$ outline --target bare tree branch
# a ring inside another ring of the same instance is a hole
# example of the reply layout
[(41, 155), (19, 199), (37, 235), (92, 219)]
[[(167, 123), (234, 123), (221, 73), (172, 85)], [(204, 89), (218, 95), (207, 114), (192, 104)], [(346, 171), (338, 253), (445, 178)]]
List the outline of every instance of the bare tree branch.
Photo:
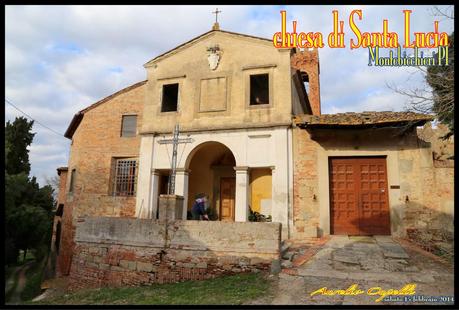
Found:
[(441, 9), (436, 6), (431, 10), (431, 14), (434, 16), (444, 17), (441, 21), (448, 19), (453, 19), (454, 21), (454, 7), (455, 6), (451, 5), (444, 9)]

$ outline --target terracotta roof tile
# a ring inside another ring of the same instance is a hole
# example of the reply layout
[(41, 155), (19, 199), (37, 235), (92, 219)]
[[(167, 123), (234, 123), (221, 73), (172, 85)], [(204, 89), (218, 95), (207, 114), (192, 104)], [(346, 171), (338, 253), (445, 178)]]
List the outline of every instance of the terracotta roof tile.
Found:
[(413, 124), (420, 125), (425, 123), (434, 119), (434, 115), (423, 114), (412, 112), (396, 112), (386, 111), (382, 112), (370, 111), (365, 111), (360, 113), (350, 112), (333, 114), (311, 115), (304, 115), (296, 116), (294, 120), (295, 124), (301, 127), (337, 127), (358, 126), (379, 125), (381, 126), (400, 123), (408, 123), (412, 122)]

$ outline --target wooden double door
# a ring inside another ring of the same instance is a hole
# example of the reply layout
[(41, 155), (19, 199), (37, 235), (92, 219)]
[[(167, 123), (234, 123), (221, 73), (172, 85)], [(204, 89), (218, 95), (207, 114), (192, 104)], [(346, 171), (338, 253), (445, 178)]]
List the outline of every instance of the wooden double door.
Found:
[(337, 157), (329, 159), (330, 183), (330, 200), (331, 234), (362, 235), (390, 235), (390, 217), (388, 199), (386, 157)]

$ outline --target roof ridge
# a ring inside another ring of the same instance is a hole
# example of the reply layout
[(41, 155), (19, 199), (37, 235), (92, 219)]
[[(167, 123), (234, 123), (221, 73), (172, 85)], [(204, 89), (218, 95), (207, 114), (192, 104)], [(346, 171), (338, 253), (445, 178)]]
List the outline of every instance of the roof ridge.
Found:
[(212, 33), (220, 32), (240, 36), (256, 39), (272, 42), (272, 40), (267, 38), (260, 37), (246, 34), (223, 30), (217, 30), (211, 29), (213, 30), (208, 31), (197, 36), (173, 48), (155, 57), (148, 61), (144, 64), (144, 67), (149, 65), (151, 63), (162, 57), (167, 55), (172, 52), (189, 44), (203, 37)]

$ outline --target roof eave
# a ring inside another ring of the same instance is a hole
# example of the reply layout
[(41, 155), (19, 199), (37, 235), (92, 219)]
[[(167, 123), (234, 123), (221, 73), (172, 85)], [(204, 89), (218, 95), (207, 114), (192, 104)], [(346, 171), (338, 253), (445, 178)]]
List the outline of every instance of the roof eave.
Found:
[(64, 136), (65, 137), (71, 140), (73, 136), (74, 133), (81, 122), (84, 114), (81, 112), (77, 112), (73, 117), (70, 124), (65, 133)]
[[(209, 34), (217, 32), (225, 33), (240, 36), (259, 40), (272, 42), (272, 40), (267, 38), (265, 38), (239, 33), (223, 30), (215, 30), (213, 29), (200, 35), (177, 46), (172, 49), (165, 52), (157, 56), (146, 63), (142, 66), (145, 68), (151, 67), (153, 65), (158, 61), (172, 53), (172, 52), (181, 48), (195, 41), (204, 37)], [(286, 48), (286, 50), (292, 50), (292, 48)]]
[(414, 126), (419, 126), (423, 125), (429, 121), (433, 121), (433, 118), (429, 119), (405, 120), (386, 122), (365, 123), (359, 124), (329, 123), (330, 124), (322, 123), (309, 123), (305, 122), (295, 124), (299, 127), (304, 128), (329, 129), (335, 128), (344, 129), (354, 129), (361, 128), (359, 129), (376, 128), (380, 128), (396, 126), (400, 127), (408, 125), (411, 127)]
[(62, 171), (68, 171), (68, 167), (60, 167), (55, 170), (57, 170), (57, 174), (60, 175)]
[(150, 60), (142, 66), (145, 68), (150, 67), (156, 63), (157, 61), (173, 52), (174, 51), (183, 47), (207, 35), (208, 34), (209, 34), (216, 31), (221, 31), (219, 30), (211, 30), (207, 32), (206, 32), (183, 43), (159, 55)]

